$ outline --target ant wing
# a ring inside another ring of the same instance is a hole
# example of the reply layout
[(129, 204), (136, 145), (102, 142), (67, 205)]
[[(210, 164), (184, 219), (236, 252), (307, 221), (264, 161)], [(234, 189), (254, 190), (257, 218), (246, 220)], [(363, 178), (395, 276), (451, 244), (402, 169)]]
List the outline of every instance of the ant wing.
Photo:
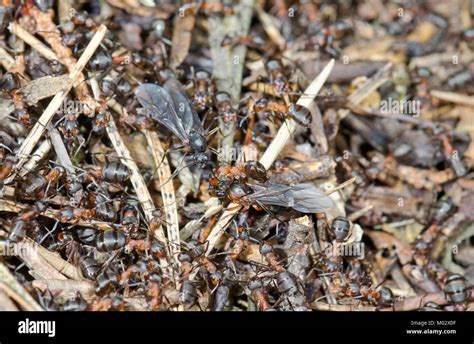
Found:
[(264, 204), (274, 205), (291, 208), (303, 213), (313, 213), (327, 211), (333, 207), (333, 203), (331, 199), (325, 195), (325, 193), (311, 184), (298, 184), (293, 186), (289, 186), (280, 184), (267, 184), (263, 185), (251, 185), (255, 192), (249, 195), (248, 196), (250, 200)]
[(193, 130), (199, 133), (203, 134), (204, 130), (200, 119), (193, 107), (189, 99), (186, 95), (182, 89), (181, 84), (175, 79), (170, 78), (165, 82), (164, 87), (168, 92), (173, 100), (178, 115), (181, 121), (186, 132), (189, 133)]
[(183, 143), (188, 143), (188, 135), (176, 110), (173, 99), (165, 89), (155, 84), (140, 84), (137, 88), (135, 92), (136, 99), (140, 104), (152, 118), (175, 134)]

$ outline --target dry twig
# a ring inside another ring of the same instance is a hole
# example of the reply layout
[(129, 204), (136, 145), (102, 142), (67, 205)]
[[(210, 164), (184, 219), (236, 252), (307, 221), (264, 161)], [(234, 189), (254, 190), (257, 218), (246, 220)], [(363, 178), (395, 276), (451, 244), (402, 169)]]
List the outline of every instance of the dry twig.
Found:
[(168, 238), (171, 253), (175, 263), (179, 266), (178, 256), (180, 252), (180, 240), (177, 207), (173, 183), (171, 180), (171, 170), (164, 150), (162, 146), (159, 138), (155, 131), (143, 130), (148, 143), (152, 151), (152, 155), (157, 169), (159, 179), (161, 186), (160, 190), (162, 195), (163, 205), (166, 222)]
[(42, 311), (41, 307), (30, 295), (24, 288), (16, 279), (5, 265), (0, 261), (0, 280), (1, 284), (0, 287), (5, 293), (16, 301), (24, 310), (29, 311)]

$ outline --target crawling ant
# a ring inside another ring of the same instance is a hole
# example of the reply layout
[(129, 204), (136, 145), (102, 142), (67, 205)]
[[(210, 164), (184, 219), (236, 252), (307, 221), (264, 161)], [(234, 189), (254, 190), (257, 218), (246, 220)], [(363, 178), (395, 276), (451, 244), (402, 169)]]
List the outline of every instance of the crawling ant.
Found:
[(271, 309), (271, 306), (268, 300), (268, 294), (266, 289), (262, 281), (258, 280), (254, 280), (249, 282), (248, 287), (250, 289), (251, 293), (251, 297), (256, 304), (259, 311), (265, 311)]
[(161, 305), (162, 301), (162, 279), (160, 275), (156, 273), (153, 273), (149, 276), (146, 290), (146, 294), (149, 306), (152, 311), (157, 311)]
[(241, 165), (223, 164), (209, 173), (209, 192), (211, 196), (222, 198), (226, 197), (230, 187), (233, 182), (240, 182), (246, 184), (253, 180), (255, 181), (264, 182), (267, 180), (267, 175), (265, 167), (257, 161), (248, 161)]
[(96, 72), (102, 72), (107, 70), (113, 66), (123, 66), (128, 64), (132, 61), (130, 57), (127, 53), (117, 56), (113, 57), (105, 50), (102, 49), (98, 51), (94, 55), (89, 62), (89, 67), (91, 71)]
[(219, 285), (215, 291), (212, 305), (211, 310), (214, 311), (223, 311), (228, 303), (230, 302), (231, 288), (231, 286), (229, 282), (223, 281), (225, 282), (220, 283)]
[(48, 195), (51, 185), (60, 183), (66, 175), (66, 171), (64, 167), (58, 165), (50, 169), (50, 171), (45, 175), (45, 179), (47, 183), (45, 190), (43, 194), (44, 197), (48, 196)]
[(107, 230), (100, 233), (97, 237), (96, 241), (96, 245), (97, 249), (101, 252), (108, 252), (117, 250), (125, 246), (127, 238), (126, 234), (120, 230), (117, 231), (113, 230)]
[(272, 245), (268, 242), (265, 242), (260, 248), (260, 252), (265, 259), (271, 267), (271, 268), (277, 272), (281, 273), (285, 271), (285, 268), (281, 265), (277, 255), (274, 250)]
[(195, 92), (192, 101), (194, 105), (198, 111), (202, 111), (206, 109), (210, 105), (212, 100), (211, 96), (212, 92), (212, 83), (210, 74), (204, 70), (198, 70), (195, 74), (193, 81)]
[(96, 213), (96, 209), (79, 208), (67, 207), (63, 207), (58, 213), (56, 217), (58, 221), (63, 223), (70, 222), (76, 222), (80, 220), (86, 221), (90, 221), (95, 217)]
[(446, 298), (453, 304), (455, 305), (456, 309), (463, 310), (466, 308), (466, 303), (469, 299), (470, 295), (470, 291), (468, 289), (465, 278), (458, 274), (453, 274), (448, 277), (446, 281), (444, 290)]
[(79, 265), (82, 275), (86, 278), (91, 280), (95, 280), (95, 279), (98, 275), (101, 269), (100, 265), (99, 264), (95, 259), (90, 256), (82, 256), (79, 261)]
[(419, 311), (428, 312), (435, 312), (442, 311), (442, 310), (441, 306), (434, 302), (427, 302), (423, 307), (419, 309)]
[(94, 192), (92, 198), (93, 198), (92, 202), (95, 206), (95, 213), (98, 218), (103, 221), (111, 222), (115, 222), (117, 215), (113, 202), (106, 193)]
[(119, 284), (122, 286), (128, 285), (136, 280), (140, 280), (144, 278), (148, 274), (148, 270), (146, 262), (140, 259), (137, 263), (129, 265), (122, 273), (118, 275)]
[(260, 98), (254, 105), (254, 110), (257, 115), (262, 115), (266, 117), (270, 114), (274, 114), (283, 119), (285, 119), (287, 116), (302, 126), (306, 127), (310, 127), (312, 119), (310, 111), (306, 107), (296, 104), (291, 104), (287, 105), (273, 100), (269, 100), (265, 98)]
[(102, 133), (109, 123), (111, 114), (109, 112), (107, 106), (107, 104), (105, 99), (101, 99), (98, 103), (98, 105), (95, 109), (94, 113), (95, 113), (93, 121), (93, 131), (97, 133)]
[(289, 82), (285, 74), (282, 64), (277, 60), (271, 60), (266, 63), (266, 69), (270, 79), (270, 81), (273, 85), (277, 93), (282, 94), (290, 91)]
[(54, 312), (59, 311), (59, 305), (55, 302), (54, 297), (50, 290), (48, 289), (47, 289), (42, 292), (38, 290), (36, 290), (36, 296), (39, 303), (41, 307), (44, 311), (52, 311)]
[(220, 115), (225, 123), (233, 122), (237, 122), (238, 115), (237, 110), (233, 108), (230, 95), (226, 92), (218, 92), (215, 96), (215, 105), (218, 111), (219, 117)]
[(298, 286), (294, 277), (292, 274), (284, 270), (282, 271), (281, 271), (277, 274), (276, 279), (279, 293), (290, 295), (294, 294), (298, 292)]
[(0, 181), (2, 181), (8, 178), (12, 173), (13, 172), (16, 161), (16, 157), (12, 155), (7, 155), (2, 161), (1, 159), (0, 168)]
[(312, 48), (323, 52), (334, 58), (338, 58), (340, 55), (340, 50), (335, 46), (334, 41), (343, 38), (344, 36), (352, 31), (352, 26), (350, 23), (343, 21), (336, 21), (322, 28), (315, 34), (310, 37), (307, 43), (307, 48), (310, 49)]
[(108, 269), (98, 275), (95, 281), (95, 286), (96, 284), (95, 290), (97, 294), (102, 295), (108, 292), (119, 285), (119, 282), (117, 274), (110, 269)]
[(331, 235), (336, 241), (341, 242), (343, 241), (349, 236), (350, 232), (350, 223), (347, 218), (341, 216), (337, 216), (339, 217), (334, 218), (331, 224), (330, 229), (330, 233)]
[(122, 226), (122, 230), (130, 236), (133, 237), (138, 231), (140, 223), (140, 216), (138, 208), (135, 204), (129, 202), (125, 202), (123, 206), (121, 207), (120, 222)]
[[(149, 222), (148, 226), (150, 231), (153, 232), (155, 232), (162, 224), (163, 223), (162, 218), (162, 214), (160, 210), (154, 210), (152, 213), (152, 217)], [(162, 244), (157, 241), (156, 244), (157, 247)]]
[(238, 45), (245, 45), (253, 49), (263, 51), (271, 49), (264, 39), (259, 36), (236, 36), (226, 35), (223, 39), (221, 43), (221, 47), (232, 47)]
[(111, 162), (107, 162), (103, 167), (100, 173), (100, 176), (104, 181), (114, 183), (123, 183), (129, 179), (130, 174), (127, 166), (123, 163), (116, 161)]
[(78, 291), (76, 295), (74, 298), (72, 298), (67, 300), (62, 306), (62, 311), (86, 311), (88, 307), (88, 303), (86, 301)]
[(39, 197), (47, 184), (47, 181), (45, 177), (38, 173), (32, 172), (27, 175), (23, 181), (19, 182), (19, 187), (17, 190), (18, 194), (24, 196), (28, 197), (33, 198)]
[(79, 133), (79, 124), (78, 119), (76, 114), (72, 113), (67, 113), (64, 117), (60, 124), (59, 129), (63, 135), (63, 136), (68, 142), (76, 141)]
[(3, 76), (0, 82), (0, 91), (9, 94), (13, 102), (14, 108), (14, 114), (19, 123), (27, 127), (31, 126), (31, 117), (29, 112), (27, 108), (28, 104), (25, 102), (24, 97), (19, 90), (21, 86), (19, 78), (16, 74), (10, 72), (6, 72)]
[[(76, 53), (80, 48), (94, 33), (97, 30), (98, 26), (91, 17), (90, 18), (87, 12), (81, 12), (75, 11), (72, 13), (70, 13), (69, 19), (62, 23), (59, 27), (63, 33), (61, 40), (62, 44), (72, 49)], [(109, 47), (113, 47), (113, 43), (110, 38), (106, 36), (103, 42), (103, 44)]]
[(181, 303), (188, 309), (195, 305), (197, 301), (197, 292), (196, 287), (194, 283), (188, 280), (186, 280), (185, 282), (184, 280), (182, 287), (181, 286), (180, 299)]
[[(100, 86), (102, 92), (106, 97), (110, 98), (114, 96), (114, 95), (125, 96), (129, 95), (133, 90), (135, 88), (125, 78), (121, 77), (115, 78), (105, 78), (101, 81)], [(101, 106), (104, 107), (106, 106)]]
[[(240, 255), (246, 248), (248, 244), (249, 235), (247, 230), (244, 225), (241, 223), (236, 226), (235, 231), (232, 238), (226, 244), (225, 250), (227, 251), (230, 249), (229, 255), (227, 257), (232, 261), (236, 261)], [(241, 222), (240, 218), (239, 222)], [(240, 217), (245, 218), (247, 217)]]
[(73, 234), (67, 231), (59, 231), (55, 239), (56, 239), (49, 247), (49, 249), (59, 252), (64, 252), (65, 256), (67, 257), (67, 261), (72, 261), (74, 265), (79, 262), (81, 258), (82, 247), (79, 243), (75, 241)]

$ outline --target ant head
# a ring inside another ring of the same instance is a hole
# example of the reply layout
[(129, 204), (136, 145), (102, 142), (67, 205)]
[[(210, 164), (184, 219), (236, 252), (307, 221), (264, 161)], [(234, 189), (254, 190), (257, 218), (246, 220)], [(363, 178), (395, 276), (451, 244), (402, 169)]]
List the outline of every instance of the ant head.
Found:
[(6, 72), (8, 73), (5, 73), (0, 81), (0, 91), (6, 92), (10, 92), (20, 87), (20, 82), (18, 76), (15, 74), (10, 72)]
[(208, 154), (204, 152), (199, 152), (201, 153), (196, 153), (194, 156), (194, 160), (196, 164), (198, 164), (199, 167), (203, 169), (207, 167), (210, 159)]

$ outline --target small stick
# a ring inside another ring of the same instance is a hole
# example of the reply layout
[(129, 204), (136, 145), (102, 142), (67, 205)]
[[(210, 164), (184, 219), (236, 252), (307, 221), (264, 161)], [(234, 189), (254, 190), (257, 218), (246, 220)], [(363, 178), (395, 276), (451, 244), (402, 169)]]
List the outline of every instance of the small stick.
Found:
[[(169, 153), (170, 162), (175, 168), (179, 170), (178, 174), (178, 178), (182, 184), (186, 188), (186, 192), (182, 192), (184, 194), (188, 193), (190, 189), (193, 193), (197, 193), (199, 188), (200, 176), (196, 176), (186, 164), (183, 164), (184, 160), (184, 155), (177, 151), (170, 150)], [(167, 180), (166, 183), (172, 182), (171, 180)], [(162, 185), (159, 186), (161, 189)]]
[(286, 41), (284, 37), (283, 37), (278, 29), (275, 25), (272, 16), (265, 12), (259, 5), (255, 7), (259, 18), (264, 30), (273, 42), (283, 51), (286, 45)]
[(348, 216), (347, 217), (349, 221), (353, 222), (372, 210), (374, 206), (372, 205), (370, 205), (366, 207), (356, 211), (352, 213)]
[[(222, 205), (216, 202), (212, 202), (212, 203), (208, 208), (204, 214), (198, 219), (190, 221), (180, 230), (180, 239), (185, 240), (192, 236), (200, 227), (200, 223), (206, 219), (210, 218), (222, 210)], [(210, 200), (218, 200), (215, 198), (210, 198)]]
[(30, 270), (30, 274), (36, 279), (59, 279), (66, 280), (66, 277), (63, 275), (56, 269), (41, 255), (37, 249), (39, 246), (26, 241), (15, 244), (19, 246), (19, 257), (23, 260)]
[(29, 311), (40, 311), (44, 310), (41, 307), (31, 296), (17, 280), (7, 267), (5, 266), (3, 262), (0, 262), (0, 283), (2, 284), (0, 287), (5, 293), (16, 301), (24, 310)]
[(18, 23), (12, 22), (8, 28), (10, 32), (18, 37), (37, 51), (47, 59), (50, 60), (59, 60), (58, 56), (50, 49), (38, 39), (26, 30), (20, 25)]
[(0, 311), (19, 311), (19, 309), (17, 307), (9, 297), (2, 289), (0, 285)]
[(48, 129), (52, 144), (56, 153), (58, 161), (66, 170), (71, 175), (75, 174), (75, 169), (70, 158), (61, 136), (58, 130), (50, 125), (49, 124)]
[[(291, 119), (287, 119), (284, 123), (260, 160), (260, 163), (267, 169), (269, 169), (296, 129), (297, 123)], [(207, 238), (208, 246), (206, 251), (206, 255), (210, 254), (235, 215), (241, 210), (241, 206), (231, 202), (223, 213)], [(307, 107), (309, 106), (317, 95), (333, 69), (335, 61), (332, 59), (308, 87), (302, 96), (298, 99), (297, 104)]]
[(12, 68), (14, 63), (15, 63), (15, 59), (2, 47), (0, 47), (0, 61), (2, 65), (7, 71), (11, 69)]
[[(439, 66), (444, 63), (451, 63), (453, 59), (454, 52), (448, 52), (444, 53), (436, 53), (428, 55), (412, 58), (408, 67), (413, 70), (417, 67), (432, 67)], [(468, 65), (474, 58), (474, 52), (464, 52), (458, 55), (459, 58), (457, 62), (461, 65)]]
[(55, 269), (61, 274), (74, 280), (82, 280), (83, 278), (79, 270), (79, 268), (71, 264), (63, 259), (56, 253), (50, 251), (42, 246), (37, 244), (33, 240), (28, 238), (28, 242), (37, 250), (39, 255), (43, 258)]
[(474, 106), (474, 97), (461, 94), (458, 93), (442, 91), (438, 90), (431, 90), (430, 93), (431, 96), (445, 101), (452, 102), (458, 104), (466, 105), (470, 106)]
[[(81, 72), (100, 44), (107, 30), (106, 25), (101, 25), (89, 43), (85, 50), (69, 75), (70, 81), (51, 101), (43, 113), (29, 133), (17, 154), (18, 161), (16, 167), (17, 171), (23, 166), (34, 147), (42, 136), (45, 129), (69, 92), (77, 79), (82, 74)], [(9, 184), (13, 179), (15, 174), (13, 174), (4, 182)]]
[(354, 183), (357, 178), (358, 177), (354, 177), (350, 179), (329, 190), (328, 190), (324, 193), (327, 195), (329, 195), (341, 189)]
[[(348, 97), (348, 103), (357, 105), (371, 93), (375, 90), (387, 80), (389, 72), (392, 66), (392, 62), (388, 62), (369, 79), (358, 89)], [(350, 114), (350, 110), (346, 109), (338, 110), (338, 115), (341, 120)]]
[(181, 265), (178, 259), (180, 252), (180, 243), (179, 226), (176, 199), (173, 184), (171, 180), (171, 170), (164, 150), (162, 146), (159, 138), (156, 132), (148, 130), (142, 130), (152, 151), (152, 155), (157, 169), (159, 179), (161, 186), (160, 190), (162, 195), (163, 206), (166, 222), (168, 238), (171, 253), (175, 262), (178, 267)]
[[(322, 311), (328, 311), (345, 312), (358, 311), (369, 312), (367, 311), (373, 312), (378, 310), (375, 306), (370, 306), (339, 304), (330, 304), (322, 302), (314, 302), (310, 305), (311, 309)], [(382, 311), (388, 311), (393, 310), (390, 308), (387, 308), (383, 309), (379, 309)]]
[(228, 206), (220, 217), (218, 221), (207, 238), (208, 246), (206, 252), (206, 256), (208, 256), (219, 241), (222, 235), (234, 217), (234, 216), (238, 214), (242, 207), (238, 204), (232, 203), (228, 205)]
[(447, 300), (445, 296), (444, 292), (437, 292), (435, 293), (428, 293), (415, 296), (402, 298), (401, 300), (395, 300), (394, 307), (394, 311), (411, 311), (416, 310), (424, 306), (428, 302), (434, 302), (439, 305), (443, 305), (447, 304)]
[(327, 154), (328, 150), (328, 141), (325, 133), (324, 128), (321, 112), (319, 108), (314, 101), (309, 107), (312, 116), (312, 120), (311, 131), (314, 138), (316, 142), (316, 146), (318, 149), (319, 156)]
[(32, 286), (44, 292), (47, 288), (54, 294), (59, 291), (61, 298), (75, 297), (77, 292), (78, 292), (87, 300), (91, 299), (95, 297), (94, 284), (92, 281), (88, 281), (84, 280), (80, 281), (67, 279), (69, 280), (43, 279), (38, 279), (31, 282)]
[(39, 162), (40, 161), (48, 154), (51, 149), (51, 145), (50, 141), (47, 139), (43, 141), (42, 141), (38, 148), (36, 150), (32, 155), (30, 159), (26, 162), (22, 169), (18, 174), (22, 177), (23, 177), (35, 168)]

